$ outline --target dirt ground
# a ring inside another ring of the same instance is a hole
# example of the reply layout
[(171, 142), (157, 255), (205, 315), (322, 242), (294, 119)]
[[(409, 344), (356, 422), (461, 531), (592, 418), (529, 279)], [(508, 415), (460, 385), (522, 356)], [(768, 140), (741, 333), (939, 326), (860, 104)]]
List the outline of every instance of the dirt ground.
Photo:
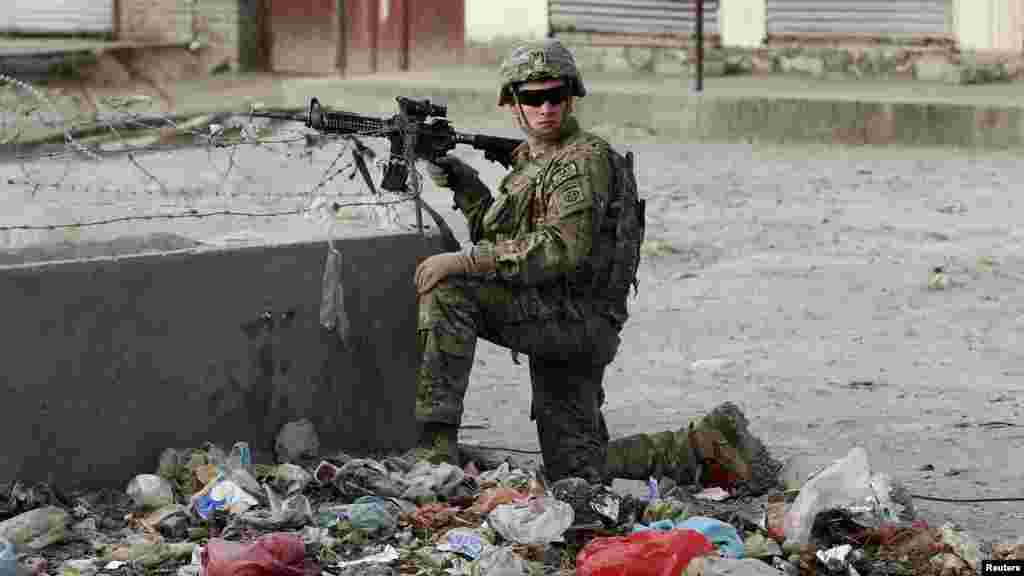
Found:
[[(633, 133), (609, 128), (605, 132), (637, 153), (640, 190), (648, 202), (648, 237), (638, 293), (618, 358), (607, 370), (605, 411), (613, 437), (678, 428), (725, 400), (738, 403), (777, 459), (805, 453), (830, 461), (860, 444), (868, 450), (874, 469), (904, 482), (914, 494), (954, 498), (1023, 497), (1024, 460), (1014, 458), (1024, 438), (1020, 417), (1024, 358), (1017, 340), (1024, 335), (1024, 227), (1020, 223), (1019, 182), (1024, 181), (1021, 154), (873, 148), (774, 148), (735, 144), (676, 144), (645, 141)], [(48, 222), (129, 205), (132, 213), (155, 207), (237, 205), (242, 201), (210, 192), (218, 180), (204, 151), (192, 155), (140, 161), (157, 174), (199, 175), (186, 193), (153, 194), (152, 183), (123, 161), (116, 170), (81, 169), (59, 189), (26, 192), (11, 184), (3, 204), (19, 203), (21, 218)], [(536, 432), (529, 418), (528, 366), (514, 366), (508, 352), (483, 341), (472, 377), (462, 441), (536, 451)], [(959, 504), (916, 501), (925, 518), (955, 521), (983, 541), (1006, 540), (1024, 532), (1024, 503)], [(284, 198), (291, 188), (308, 190), (308, 175), (330, 163), (331, 155), (318, 153), (273, 166), (240, 155), (234, 188), (278, 194), (276, 203), (260, 199), (260, 206), (293, 206), (302, 198)], [(430, 188), (424, 195), (466, 239), (464, 222), (450, 210), (450, 194)], [(251, 231), (251, 222), (225, 219), (207, 234)], [(497, 182), (501, 169), (468, 152), (487, 182)], [(22, 176), (24, 167), (11, 165), (2, 170), (9, 185)], [(83, 186), (85, 172), (104, 175), (93, 190)], [(187, 236), (188, 221), (162, 225)], [(8, 247), (24, 240), (7, 233), (1, 240)], [(946, 278), (928, 285), (937, 266)], [(149, 235), (156, 229), (137, 224), (136, 232)], [(119, 181), (130, 172), (134, 185)]]
[[(648, 241), (638, 297), (633, 301), (619, 356), (606, 373), (606, 415), (612, 437), (677, 428), (726, 400), (738, 403), (777, 458), (808, 453), (829, 462), (859, 444), (868, 450), (873, 468), (905, 483), (913, 494), (952, 498), (1023, 497), (1024, 459), (1017, 460), (1024, 435), (1020, 417), (1024, 360), (1018, 339), (1024, 336), (1024, 259), (1020, 250), (1024, 234), (1019, 218), (1020, 157), (1006, 153), (980, 155), (935, 150), (764, 148), (727, 144), (658, 145), (637, 143), (638, 177), (648, 205)], [(536, 435), (529, 419), (528, 368), (514, 365), (507, 352), (485, 341), (480, 347), (467, 403), (465, 442), (536, 450)], [(916, 500), (921, 515), (933, 521), (954, 521), (983, 541), (1003, 541), (1024, 533), (1024, 503), (953, 504)], [(942, 267), (947, 280), (930, 283), (935, 267)]]

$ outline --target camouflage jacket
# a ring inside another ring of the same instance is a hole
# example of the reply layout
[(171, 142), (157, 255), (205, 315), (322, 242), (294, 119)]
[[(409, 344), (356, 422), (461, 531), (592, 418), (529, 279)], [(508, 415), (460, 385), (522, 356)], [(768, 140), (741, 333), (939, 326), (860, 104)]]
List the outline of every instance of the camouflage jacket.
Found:
[(558, 147), (538, 158), (531, 159), (529, 145), (525, 143), (514, 152), (515, 166), (501, 181), (496, 198), (481, 186), (456, 200), (467, 219), (475, 253), (493, 256), (496, 270), (490, 274), (511, 284), (535, 288), (539, 295), (565, 298), (579, 292), (572, 289), (586, 284), (586, 270), (597, 230), (601, 230), (609, 196), (612, 176), (608, 153), (609, 144), (601, 138), (581, 130), (575, 119), (570, 118), (562, 141)]

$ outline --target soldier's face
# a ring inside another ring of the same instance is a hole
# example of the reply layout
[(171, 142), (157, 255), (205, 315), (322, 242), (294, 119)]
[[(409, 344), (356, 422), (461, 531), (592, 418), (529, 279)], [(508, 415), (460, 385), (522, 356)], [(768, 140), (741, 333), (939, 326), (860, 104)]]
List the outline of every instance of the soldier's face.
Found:
[[(517, 93), (523, 114), (533, 134), (540, 139), (557, 138), (560, 133), (564, 117), (572, 112), (573, 102), (569, 87), (561, 80), (547, 80), (524, 83), (520, 86)], [(518, 118), (518, 110), (513, 110), (514, 115)]]

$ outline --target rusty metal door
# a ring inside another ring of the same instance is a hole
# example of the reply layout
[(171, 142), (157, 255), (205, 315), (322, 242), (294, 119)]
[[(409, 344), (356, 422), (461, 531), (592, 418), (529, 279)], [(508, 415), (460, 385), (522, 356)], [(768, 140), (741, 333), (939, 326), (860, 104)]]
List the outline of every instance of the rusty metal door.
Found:
[[(693, 33), (696, 29), (696, 0), (548, 0), (549, 27), (552, 33), (567, 32), (643, 35), (676, 35)], [(704, 31), (711, 35), (719, 32), (717, 1), (704, 0)]]
[(341, 52), (342, 42), (341, 19), (335, 0), (268, 0), (267, 42), (269, 50), (270, 70), (277, 72), (326, 75), (338, 73), (341, 65)]
[(830, 34), (914, 36), (945, 35), (948, 31), (948, 11), (951, 0), (767, 0), (767, 30), (769, 34), (779, 35), (794, 34)]
[(465, 0), (407, 0), (408, 37), (408, 69), (420, 69), (457, 64), (462, 61), (465, 45)]
[(112, 34), (114, 26), (114, 0), (34, 0), (30, 2), (6, 0), (0, 3), (0, 33)]

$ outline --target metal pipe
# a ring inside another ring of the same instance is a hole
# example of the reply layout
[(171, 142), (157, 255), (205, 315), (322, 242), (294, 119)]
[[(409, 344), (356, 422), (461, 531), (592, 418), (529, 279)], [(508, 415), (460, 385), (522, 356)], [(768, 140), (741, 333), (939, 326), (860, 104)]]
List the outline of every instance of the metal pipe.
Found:
[(703, 44), (704, 20), (704, 0), (695, 0), (696, 4), (696, 19), (697, 53), (697, 68), (696, 91), (700, 94), (703, 90), (703, 80), (704, 48)]

